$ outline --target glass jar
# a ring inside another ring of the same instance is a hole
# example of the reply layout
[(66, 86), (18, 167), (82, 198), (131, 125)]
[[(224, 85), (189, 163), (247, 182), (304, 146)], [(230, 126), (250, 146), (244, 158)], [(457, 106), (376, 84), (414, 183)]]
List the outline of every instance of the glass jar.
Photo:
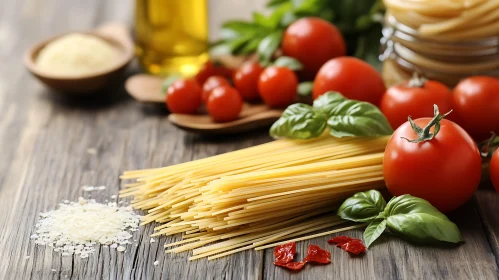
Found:
[(443, 36), (423, 37), (414, 29), (397, 21), (393, 16), (387, 13), (385, 20), (383, 31), (382, 45), (383, 77), (388, 86), (410, 78), (413, 72), (423, 73), (427, 78), (440, 81), (450, 86), (454, 86), (463, 78), (474, 75), (483, 75), (499, 77), (499, 36), (462, 41), (453, 40)]
[(162, 75), (169, 75), (174, 73), (191, 76), (198, 72), (199, 68), (208, 60), (208, 25), (207, 0), (136, 0), (135, 15), (135, 28), (136, 54), (140, 63), (144, 70), (150, 73)]

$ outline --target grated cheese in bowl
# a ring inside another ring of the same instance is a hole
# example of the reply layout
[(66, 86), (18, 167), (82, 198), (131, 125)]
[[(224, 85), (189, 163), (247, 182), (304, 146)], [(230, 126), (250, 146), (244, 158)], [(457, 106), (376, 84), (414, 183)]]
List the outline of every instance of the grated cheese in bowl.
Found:
[(94, 199), (88, 200), (80, 197), (78, 202), (63, 201), (58, 209), (49, 212), (39, 213), (41, 218), (36, 225), (36, 232), (30, 237), (39, 245), (46, 245), (54, 248), (54, 251), (59, 252), (64, 256), (68, 256), (73, 254), (78, 255), (82, 258), (85, 258), (95, 251), (95, 246), (98, 244), (110, 245), (110, 248), (120, 248), (120, 251), (124, 251), (122, 245), (131, 244), (132, 232), (137, 230), (140, 222), (141, 216), (135, 214), (130, 206), (124, 207), (112, 202), (104, 204), (98, 203)]

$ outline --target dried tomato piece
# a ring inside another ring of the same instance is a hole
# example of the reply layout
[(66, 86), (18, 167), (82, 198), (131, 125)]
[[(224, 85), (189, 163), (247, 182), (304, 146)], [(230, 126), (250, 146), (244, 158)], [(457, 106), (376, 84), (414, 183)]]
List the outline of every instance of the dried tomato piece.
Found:
[(331, 253), (323, 249), (316, 245), (310, 245), (308, 248), (307, 252), (307, 256), (305, 257), (304, 261), (309, 262), (311, 262), (323, 264), (327, 264), (331, 262)]
[(293, 261), (294, 256), (296, 253), (296, 246), (295, 242), (291, 242), (281, 245), (277, 246), (274, 250), (274, 254), (275, 258), (274, 263), (276, 265), (280, 265), (280, 266), (284, 265)]
[(291, 270), (297, 271), (302, 269), (307, 262), (308, 261), (302, 261), (298, 262), (290, 262), (286, 264), (282, 265), (278, 265), (287, 268)]
[(341, 247), (343, 250), (356, 255), (360, 254), (366, 251), (366, 247), (364, 246), (360, 240), (352, 240), (342, 245)]
[(346, 236), (338, 236), (333, 238), (329, 240), (328, 239), (328, 243), (332, 244), (336, 244), (337, 247), (340, 247), (346, 243), (350, 241), (355, 241), (353, 240), (360, 241), (362, 240)]

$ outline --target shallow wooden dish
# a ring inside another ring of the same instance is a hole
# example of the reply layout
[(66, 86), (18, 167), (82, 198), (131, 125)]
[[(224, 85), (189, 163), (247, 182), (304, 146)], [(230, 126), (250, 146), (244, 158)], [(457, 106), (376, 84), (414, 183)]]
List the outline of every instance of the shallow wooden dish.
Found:
[[(200, 115), (170, 114), (167, 119), (177, 127), (190, 131), (202, 134), (207, 134), (211, 135), (218, 134), (226, 134), (242, 132), (258, 128), (269, 126), (281, 116), (283, 110), (277, 109), (272, 109), (263, 104), (251, 104), (245, 103), (242, 111), (238, 119), (230, 122), (220, 123), (214, 122), (209, 115), (205, 114)], [(146, 103), (165, 104), (165, 98), (161, 93), (162, 84), (164, 79), (155, 76), (144, 74), (139, 74), (131, 77), (127, 80), (125, 86), (127, 91), (133, 98), (142, 103)]]
[[(102, 88), (121, 75), (126, 67), (134, 57), (134, 46), (128, 30), (124, 25), (117, 23), (110, 23), (88, 32), (71, 32), (52, 37), (37, 44), (26, 51), (24, 57), (24, 63), (31, 73), (47, 86), (61, 93), (74, 94), (81, 95), (94, 92)], [(108, 42), (116, 48), (120, 54), (118, 61), (115, 62), (113, 67), (103, 71), (97, 71), (89, 75), (75, 76), (64, 76), (52, 75), (39, 70), (36, 65), (36, 59), (41, 50), (49, 43), (55, 39), (71, 33), (82, 33), (96, 36)]]

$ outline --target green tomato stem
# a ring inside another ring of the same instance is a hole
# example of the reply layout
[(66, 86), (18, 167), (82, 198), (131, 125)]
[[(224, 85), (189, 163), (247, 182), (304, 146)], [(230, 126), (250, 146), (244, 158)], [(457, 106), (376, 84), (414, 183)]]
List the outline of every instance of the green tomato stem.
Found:
[[(405, 137), (401, 137), (409, 142), (414, 143), (418, 143), (432, 140), (438, 133), (440, 129), (440, 121), (452, 112), (452, 110), (443, 115), (440, 114), (438, 107), (435, 103), (434, 105), (434, 116), (432, 120), (423, 128), (422, 128), (415, 124), (411, 117), (409, 115), (408, 120), (412, 128), (418, 137), (415, 139), (411, 140)], [(434, 133), (430, 132), (430, 128), (434, 127)]]

